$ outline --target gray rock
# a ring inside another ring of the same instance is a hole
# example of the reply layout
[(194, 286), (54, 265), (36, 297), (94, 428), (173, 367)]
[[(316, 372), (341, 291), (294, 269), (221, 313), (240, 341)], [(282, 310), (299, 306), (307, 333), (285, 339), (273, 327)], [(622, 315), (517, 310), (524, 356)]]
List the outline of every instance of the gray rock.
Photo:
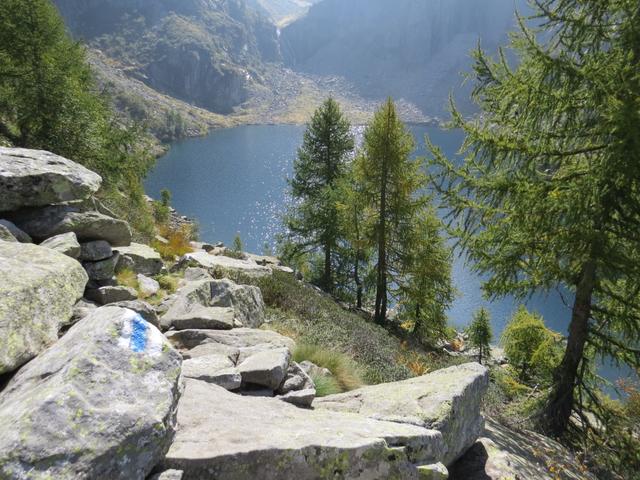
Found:
[(160, 329), (160, 324), (159, 319), (153, 307), (149, 304), (143, 301), (139, 300), (128, 300), (126, 301), (120, 301), (111, 303), (110, 305), (129, 309), (141, 315), (144, 319), (155, 327)]
[(259, 265), (254, 261), (237, 259), (221, 255), (214, 255), (204, 252), (189, 253), (182, 257), (178, 263), (173, 267), (177, 270), (181, 270), (187, 267), (198, 267), (210, 270), (237, 272), (253, 276), (270, 276), (272, 272), (270, 268)]
[(82, 298), (74, 305), (71, 319), (66, 323), (64, 324), (65, 326), (74, 324), (91, 314), (100, 306), (93, 302), (86, 299)]
[(93, 262), (111, 258), (113, 254), (111, 245), (106, 240), (94, 240), (96, 241), (86, 242), (81, 245), (81, 251), (79, 259), (82, 261), (89, 261)]
[[(215, 342), (216, 341), (209, 343), (203, 343), (191, 349), (181, 351), (184, 359), (198, 358), (203, 356), (218, 355), (222, 355), (228, 358), (236, 365), (240, 356), (240, 349), (235, 347)], [(171, 337), (171, 333), (166, 336)]]
[(110, 257), (106, 259), (94, 262), (83, 262), (83, 266), (87, 272), (88, 275), (91, 280), (100, 281), (111, 280), (115, 273), (115, 268), (118, 261), (119, 254), (116, 252)]
[(29, 235), (19, 228), (13, 223), (5, 219), (0, 219), (0, 225), (8, 229), (11, 234), (18, 242), (23, 243), (34, 243)]
[(80, 255), (81, 247), (74, 232), (70, 232), (63, 234), (57, 235), (46, 240), (39, 245), (43, 247), (52, 249), (77, 260)]
[(374, 480), (397, 478), (416, 480), (420, 477), (416, 465), (432, 464), (443, 455), (444, 445), (440, 433), (417, 426), (376, 420), (353, 414), (301, 409), (274, 398), (257, 398), (237, 395), (217, 386), (186, 378), (186, 389), (180, 400), (178, 411), (179, 430), (162, 466), (183, 470), (186, 478), (197, 480), (217, 478), (228, 480), (279, 480), (283, 479), (312, 480), (327, 478), (356, 478)]
[(449, 477), (449, 473), (446, 467), (441, 463), (435, 463), (435, 464), (420, 466), (418, 468), (420, 475), (420, 480), (447, 480)]
[(184, 377), (203, 381), (217, 385), (228, 390), (235, 390), (240, 388), (242, 383), (242, 376), (235, 367), (234, 363), (228, 356), (217, 354), (213, 354), (184, 360), (182, 371)]
[(436, 371), (430, 374), (404, 381), (365, 387), (349, 392), (316, 399), (313, 404), (314, 408), (345, 412), (352, 412), (378, 419), (421, 426), (440, 431), (447, 446), (446, 456), (438, 460), (449, 466), (467, 450), (477, 439), (484, 429), (484, 420), (480, 412), (481, 401), (489, 383), (488, 369), (476, 363), (469, 363)]
[(56, 251), (31, 244), (8, 242), (0, 242), (0, 340), (0, 374), (14, 370), (38, 354), (57, 339), (60, 326), (68, 322), (72, 315), (73, 306), (81, 296), (87, 282), (87, 275), (78, 262)]
[(277, 390), (283, 382), (286, 376), (291, 355), (288, 349), (273, 349), (253, 354), (237, 365), (237, 370), (241, 374), (243, 383), (247, 383), (266, 387), (272, 390)]
[(299, 364), (301, 368), (308, 376), (313, 377), (330, 377), (333, 375), (331, 371), (326, 368), (320, 367), (309, 361), (305, 360)]
[(209, 274), (207, 270), (202, 268), (188, 267), (184, 273), (184, 280), (189, 282), (193, 282), (203, 280), (213, 280), (213, 277)]
[(241, 362), (253, 354), (274, 349), (278, 350), (287, 349), (291, 352), (295, 346), (294, 341), (273, 331), (241, 328), (227, 331), (219, 330), (187, 330), (166, 332), (166, 336), (175, 347), (193, 352), (197, 348), (206, 348), (210, 349), (215, 348), (238, 351), (237, 362)]
[(154, 295), (159, 292), (160, 288), (159, 283), (155, 280), (144, 275), (138, 273), (137, 278), (138, 284), (141, 295), (146, 298)]
[(171, 442), (175, 426), (176, 407), (180, 392), (180, 355), (168, 345), (160, 332), (132, 311), (113, 307), (102, 307), (73, 326), (61, 340), (18, 372), (0, 395), (0, 478), (76, 479), (85, 478), (118, 480), (143, 479), (163, 457)]
[(148, 478), (148, 480), (182, 480), (184, 472), (180, 470), (169, 469), (153, 475)]
[(12, 221), (33, 238), (40, 241), (62, 233), (74, 232), (80, 242), (96, 240), (106, 240), (113, 246), (120, 246), (129, 245), (131, 241), (131, 231), (128, 224), (124, 221), (113, 218), (100, 213), (91, 211), (83, 212), (76, 206), (61, 205), (34, 209), (21, 210), (12, 215)]
[(103, 287), (100, 287), (96, 289), (87, 289), (85, 293), (86, 298), (99, 304), (104, 305), (126, 301), (132, 301), (137, 299), (137, 293), (133, 288), (121, 286), (107, 286)]
[(230, 330), (235, 326), (235, 313), (233, 309), (220, 307), (197, 307), (190, 311), (178, 316), (165, 315), (164, 320), (172, 325), (176, 330), (197, 329)]
[[(135, 272), (143, 275), (152, 276), (160, 274), (164, 264), (158, 252), (152, 248), (146, 245), (135, 243), (131, 243), (129, 246), (117, 248), (122, 257), (122, 268), (126, 267), (131, 269)], [(119, 264), (118, 268), (120, 271), (121, 267)]]
[(291, 391), (285, 394), (275, 397), (286, 402), (300, 407), (307, 408), (311, 407), (313, 401), (314, 401), (316, 394), (315, 388), (310, 388), (301, 390)]
[(175, 298), (162, 318), (162, 327), (169, 328), (175, 319), (185, 318), (192, 312), (201, 310), (208, 307), (219, 307), (232, 308), (234, 312), (234, 319), (238, 326), (258, 328), (264, 321), (264, 315), (265, 305), (259, 288), (252, 286), (238, 285), (227, 279), (222, 280), (204, 280), (188, 283), (177, 291)]
[(23, 207), (42, 206), (84, 199), (99, 189), (102, 180), (99, 175), (72, 161), (45, 151), (13, 148), (0, 147), (0, 211), (9, 211), (19, 209)]
[(0, 225), (0, 240), (10, 242), (18, 242), (18, 241), (11, 233), (8, 228), (1, 224)]
[(278, 394), (284, 395), (293, 391), (308, 390), (312, 389), (315, 390), (315, 385), (313, 381), (297, 362), (291, 362), (288, 368), (286, 378), (278, 390)]

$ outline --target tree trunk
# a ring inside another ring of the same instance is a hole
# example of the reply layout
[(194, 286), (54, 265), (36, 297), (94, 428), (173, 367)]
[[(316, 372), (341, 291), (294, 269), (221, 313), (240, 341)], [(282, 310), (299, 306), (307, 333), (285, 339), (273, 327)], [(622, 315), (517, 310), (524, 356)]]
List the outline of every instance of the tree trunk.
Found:
[(594, 261), (584, 265), (580, 280), (577, 286), (566, 350), (562, 361), (554, 375), (554, 386), (543, 416), (544, 425), (550, 433), (556, 436), (562, 435), (567, 429), (574, 403), (574, 390), (578, 377), (578, 369), (582, 360), (589, 329), (589, 320), (591, 313), (592, 296), (596, 281), (596, 270)]
[(480, 345), (479, 347), (478, 360), (478, 364), (479, 362), (482, 366), (483, 349), (482, 345)]
[(378, 261), (376, 293), (375, 320), (377, 323), (382, 324), (386, 321), (387, 303), (387, 257), (386, 244), (387, 240), (386, 236), (387, 184), (389, 153), (388, 155), (389, 132), (391, 125), (390, 111), (387, 115), (387, 149), (382, 160), (382, 166), (380, 192), (379, 224), (378, 239)]
[(359, 253), (356, 253), (356, 256), (354, 270), (354, 279), (356, 286), (357, 306), (358, 310), (362, 308), (362, 298), (363, 292), (362, 283), (359, 276), (359, 267), (360, 257)]
[(333, 290), (331, 258), (331, 247), (329, 243), (330, 242), (326, 242), (324, 248), (324, 268), (323, 281), (324, 287), (327, 292), (332, 292)]

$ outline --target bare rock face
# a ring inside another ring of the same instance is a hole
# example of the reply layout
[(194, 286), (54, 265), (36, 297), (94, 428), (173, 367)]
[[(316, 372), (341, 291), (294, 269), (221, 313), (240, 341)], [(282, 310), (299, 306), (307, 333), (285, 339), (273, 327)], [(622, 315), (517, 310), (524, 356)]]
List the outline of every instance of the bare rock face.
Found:
[(143, 479), (163, 457), (172, 440), (176, 419), (176, 408), (180, 393), (180, 356), (166, 341), (160, 332), (131, 310), (114, 307), (101, 307), (73, 326), (62, 339), (18, 372), (0, 395), (0, 478), (51, 479), (61, 480), (83, 478), (116, 480)]
[(178, 407), (179, 429), (162, 467), (184, 470), (184, 478), (199, 480), (216, 478), (228, 480), (279, 480), (284, 479), (311, 480), (335, 478), (355, 478), (375, 480), (399, 479), (416, 480), (421, 479), (421, 466), (437, 463), (445, 448), (441, 433), (413, 425), (378, 420), (355, 414), (316, 410), (304, 410), (274, 398), (240, 396), (212, 384), (186, 378), (186, 388)]
[(440, 460), (448, 467), (469, 448), (473, 445), (484, 429), (484, 420), (480, 412), (481, 401), (489, 383), (488, 369), (477, 363), (469, 363), (435, 371), (430, 374), (398, 382), (369, 386), (349, 392), (316, 399), (313, 403), (313, 408), (330, 410), (338, 412), (353, 412), (373, 418), (407, 424), (418, 425), (441, 432), (447, 447), (446, 455)]
[(21, 210), (12, 214), (10, 218), (16, 225), (36, 240), (41, 241), (62, 233), (74, 232), (80, 242), (84, 242), (96, 240), (105, 240), (113, 246), (125, 246), (131, 243), (131, 231), (127, 222), (93, 211), (81, 211), (81, 207), (66, 205), (55, 205), (42, 208)]
[(11, 211), (26, 207), (42, 206), (84, 199), (99, 189), (102, 181), (101, 177), (97, 174), (76, 163), (46, 151), (0, 147), (0, 211)]
[(85, 271), (77, 261), (57, 251), (31, 244), (0, 241), (0, 340), (0, 374), (14, 370), (34, 357), (57, 339), (59, 328), (72, 317), (73, 306), (83, 293), (88, 279)]

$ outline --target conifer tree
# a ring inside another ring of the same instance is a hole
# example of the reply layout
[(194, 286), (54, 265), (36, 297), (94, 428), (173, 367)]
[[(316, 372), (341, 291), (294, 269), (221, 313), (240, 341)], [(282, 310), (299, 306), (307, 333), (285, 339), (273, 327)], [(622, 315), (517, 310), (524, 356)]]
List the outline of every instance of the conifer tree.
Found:
[(368, 212), (369, 237), (377, 256), (376, 280), (375, 321), (382, 324), (386, 319), (388, 301), (391, 293), (389, 288), (404, 272), (411, 259), (414, 223), (420, 210), (425, 204), (427, 198), (416, 194), (425, 184), (425, 177), (421, 170), (423, 163), (420, 159), (412, 160), (410, 157), (415, 147), (414, 139), (399, 118), (393, 100), (389, 99), (376, 113), (371, 123), (365, 131), (362, 155), (358, 157), (355, 165), (357, 181), (362, 184), (362, 193), (369, 207)]
[(323, 257), (323, 271), (320, 284), (328, 291), (334, 290), (333, 263), (340, 237), (336, 193), (338, 180), (344, 175), (346, 163), (354, 148), (354, 140), (350, 130), (350, 124), (341, 111), (337, 102), (330, 97), (315, 112), (305, 133), (303, 142), (294, 165), (294, 176), (290, 183), (292, 195), (296, 201), (285, 220), (289, 233), (289, 240), (293, 245), (294, 254), (307, 253), (321, 250)]
[(560, 435), (567, 430), (572, 412), (588, 406), (581, 399), (589, 399), (589, 408), (598, 413), (598, 395), (582, 373), (588, 371), (596, 351), (636, 367), (640, 362), (640, 229), (640, 28), (640, 3), (636, 0), (612, 1), (538, 0), (534, 6), (538, 16), (534, 23), (545, 30), (540, 37), (521, 20), (520, 32), (513, 36), (512, 46), (518, 55), (518, 62), (511, 66), (503, 54), (495, 61), (479, 49), (475, 54), (476, 87), (473, 96), (483, 115), (468, 121), (453, 108), (453, 126), (464, 129), (467, 137), (463, 149), (466, 158), (462, 166), (446, 159), (434, 145), (434, 184), (440, 188), (445, 203), (459, 220), (456, 224), (459, 237), (478, 271), (489, 276), (483, 287), (491, 298), (513, 293), (524, 298), (535, 291), (567, 288), (574, 292), (565, 352), (559, 367), (542, 417), (542, 425), (552, 434)]
[(474, 314), (472, 322), (469, 327), (468, 330), (470, 344), (474, 347), (478, 349), (478, 362), (482, 365), (482, 359), (490, 357), (490, 343), (493, 336), (490, 321), (490, 316), (488, 311), (484, 307), (481, 308)]
[(411, 233), (410, 253), (402, 275), (399, 279), (399, 302), (402, 314), (413, 320), (414, 324), (413, 333), (420, 341), (431, 343), (446, 336), (447, 319), (446, 311), (453, 301), (455, 294), (451, 278), (451, 250), (446, 244), (441, 235), (442, 223), (431, 207), (426, 206), (417, 212), (413, 223), (414, 227)]

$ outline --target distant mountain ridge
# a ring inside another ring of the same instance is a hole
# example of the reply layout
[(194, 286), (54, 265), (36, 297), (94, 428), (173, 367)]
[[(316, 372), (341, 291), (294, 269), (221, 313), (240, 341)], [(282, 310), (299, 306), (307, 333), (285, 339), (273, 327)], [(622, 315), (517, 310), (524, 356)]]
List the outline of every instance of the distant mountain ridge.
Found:
[(248, 0), (249, 5), (263, 12), (273, 20), (276, 25), (282, 27), (291, 23), (296, 20), (307, 12), (311, 6), (322, 0)]
[(481, 1), (455, 0), (324, 0), (311, 8), (306, 16), (282, 30), (281, 45), (286, 65), (296, 70), (321, 75), (340, 75), (354, 83), (365, 96), (383, 98), (390, 95), (413, 102), (428, 115), (442, 115), (445, 111), (449, 92), (455, 89), (464, 109), (470, 110), (468, 99), (469, 87), (463, 87), (460, 72), (471, 70), (470, 52), (481, 38), (483, 47), (493, 51), (507, 40), (507, 32), (515, 28), (515, 10), (525, 8), (526, 0), (485, 0)]
[(54, 0), (72, 33), (119, 63), (132, 77), (137, 78), (158, 91), (218, 113), (228, 113), (237, 105), (248, 99), (250, 83), (259, 79), (261, 65), (265, 62), (277, 62), (281, 60), (276, 27), (263, 15), (248, 7), (243, 0)]

